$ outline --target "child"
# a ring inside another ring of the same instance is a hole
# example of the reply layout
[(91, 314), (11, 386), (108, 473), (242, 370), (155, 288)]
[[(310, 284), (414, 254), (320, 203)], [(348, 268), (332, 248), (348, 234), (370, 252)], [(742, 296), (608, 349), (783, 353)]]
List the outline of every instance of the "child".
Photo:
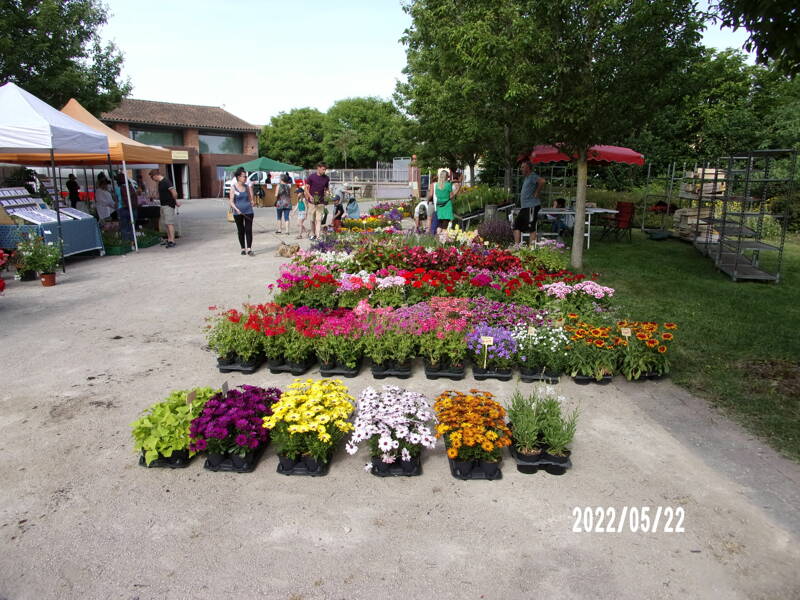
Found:
[(298, 201), (295, 208), (297, 216), (299, 228), (299, 233), (296, 237), (296, 239), (303, 239), (305, 230), (304, 228), (304, 224), (306, 216), (306, 207), (303, 188), (299, 186), (296, 190), (298, 197)]

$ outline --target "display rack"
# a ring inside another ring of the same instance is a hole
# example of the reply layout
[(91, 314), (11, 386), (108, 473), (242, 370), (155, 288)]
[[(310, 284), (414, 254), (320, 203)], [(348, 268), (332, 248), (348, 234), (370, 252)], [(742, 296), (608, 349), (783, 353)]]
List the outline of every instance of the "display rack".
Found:
[[(713, 260), (718, 269), (730, 276), (733, 281), (780, 281), (786, 233), (789, 217), (789, 201), (783, 201), (777, 210), (771, 206), (776, 197), (792, 198), (797, 152), (793, 150), (757, 150), (719, 159), (715, 168), (706, 167), (702, 170), (697, 201), (698, 214), (695, 226), (694, 244), (699, 251)], [(780, 232), (768, 238), (769, 223), (778, 224)], [(763, 260), (763, 253), (769, 253), (769, 259)]]

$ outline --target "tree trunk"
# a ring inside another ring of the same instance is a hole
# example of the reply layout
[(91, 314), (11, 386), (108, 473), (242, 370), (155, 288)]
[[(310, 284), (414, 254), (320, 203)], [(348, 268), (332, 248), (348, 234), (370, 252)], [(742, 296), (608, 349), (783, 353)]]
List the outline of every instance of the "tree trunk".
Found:
[(469, 181), (470, 179), (470, 185), (473, 186), (475, 185), (475, 161), (473, 160), (468, 163), (470, 175)]
[(505, 163), (504, 186), (507, 192), (511, 192), (512, 163), (511, 156), (510, 128), (508, 124), (504, 124), (504, 153)]
[(576, 271), (582, 270), (582, 262), (584, 238), (584, 232), (586, 209), (586, 196), (588, 172), (587, 155), (586, 149), (583, 149), (579, 152), (577, 164), (577, 183), (576, 192), (575, 215), (571, 256), (571, 266)]

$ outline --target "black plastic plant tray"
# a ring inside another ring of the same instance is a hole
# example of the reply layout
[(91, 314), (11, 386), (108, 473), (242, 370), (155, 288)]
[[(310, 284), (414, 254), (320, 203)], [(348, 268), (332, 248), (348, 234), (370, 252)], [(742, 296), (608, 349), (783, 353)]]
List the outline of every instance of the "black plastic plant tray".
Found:
[(194, 457), (189, 457), (188, 451), (178, 451), (173, 453), (172, 456), (168, 458), (161, 456), (147, 465), (145, 459), (144, 454), (140, 454), (138, 462), (139, 466), (150, 468), (169, 468), (174, 469), (181, 468), (185, 468), (190, 464)]
[(246, 374), (252, 374), (260, 368), (264, 361), (263, 357), (260, 357), (250, 364), (244, 366), (237, 362), (226, 365), (222, 365), (218, 364), (218, 368), (221, 373), (227, 373), (237, 371)]
[(378, 477), (401, 477), (418, 476), (422, 475), (422, 468), (420, 458), (419, 456), (412, 458), (413, 467), (411, 471), (405, 471), (401, 463), (394, 463), (387, 465), (386, 470), (382, 472), (377, 470), (374, 462), (371, 470), (371, 474)]
[(573, 466), (569, 457), (564, 460), (554, 460), (545, 452), (540, 456), (532, 460), (527, 460), (521, 457), (513, 444), (509, 448), (510, 453), (517, 464), (518, 471), (528, 474), (536, 473), (539, 469), (543, 469), (548, 473), (554, 475), (562, 475)]
[(268, 368), (272, 374), (285, 373), (289, 373), (295, 376), (299, 376), (304, 374), (311, 369), (315, 362), (316, 361), (310, 360), (303, 363), (285, 363), (281, 365)]
[(513, 370), (509, 370), (508, 372), (502, 372), (488, 369), (486, 370), (478, 368), (473, 366), (473, 376), (475, 380), (482, 381), (489, 379), (495, 379), (501, 381), (510, 381), (513, 376)]
[(520, 371), (520, 377), (521, 381), (526, 383), (541, 382), (549, 384), (555, 384), (559, 383), (559, 374), (554, 372), (538, 370), (540, 371), (524, 369)]
[(463, 367), (459, 370), (453, 369), (446, 369), (438, 370), (432, 369), (426, 366), (425, 371), (426, 378), (431, 380), (444, 379), (449, 379), (455, 381), (463, 380), (466, 375), (466, 371)]
[(225, 472), (248, 473), (252, 472), (257, 466), (266, 447), (266, 443), (245, 456), (245, 464), (240, 467), (234, 464), (233, 458), (229, 456), (225, 457), (221, 463), (216, 466), (212, 466), (207, 457), (204, 466), (205, 469), (216, 472)]
[(341, 365), (330, 367), (320, 366), (320, 375), (323, 377), (345, 377), (350, 378), (357, 377), (361, 369), (361, 362), (355, 368), (351, 369)]
[(467, 474), (462, 474), (458, 472), (455, 466), (455, 461), (448, 458), (451, 473), (453, 477), (462, 480), (497, 480), (502, 479), (502, 469), (498, 469), (497, 474), (491, 478), (487, 476), (481, 468), (474, 468)]
[(292, 468), (287, 468), (279, 461), (277, 469), (277, 473), (288, 476), (305, 476), (318, 477), (325, 476), (328, 474), (330, 466), (330, 460), (325, 463), (318, 463), (318, 468), (315, 470), (310, 470), (303, 460), (297, 461)]
[(412, 368), (400, 369), (392, 368), (383, 370), (372, 367), (371, 372), (375, 379), (383, 379), (389, 377), (394, 377), (400, 379), (406, 379), (410, 378), (412, 374)]

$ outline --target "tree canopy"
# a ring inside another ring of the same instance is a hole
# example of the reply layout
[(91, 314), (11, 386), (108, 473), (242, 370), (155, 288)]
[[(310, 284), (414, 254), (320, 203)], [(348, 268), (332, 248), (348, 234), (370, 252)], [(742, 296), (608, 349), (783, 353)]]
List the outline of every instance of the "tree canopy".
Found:
[(316, 109), (306, 107), (291, 110), (287, 113), (282, 113), (272, 118), (269, 124), (263, 127), (259, 135), (259, 154), (285, 162), (302, 166), (306, 168), (313, 168), (316, 163), (322, 161), (324, 156), (323, 141), (325, 126), (325, 114)]
[(132, 90), (129, 81), (121, 79), (123, 56), (112, 42), (102, 46), (98, 31), (108, 21), (107, 9), (97, 0), (8, 0), (0, 4), (0, 82), (14, 82), (56, 108), (61, 108), (72, 96), (94, 114), (113, 109)]

